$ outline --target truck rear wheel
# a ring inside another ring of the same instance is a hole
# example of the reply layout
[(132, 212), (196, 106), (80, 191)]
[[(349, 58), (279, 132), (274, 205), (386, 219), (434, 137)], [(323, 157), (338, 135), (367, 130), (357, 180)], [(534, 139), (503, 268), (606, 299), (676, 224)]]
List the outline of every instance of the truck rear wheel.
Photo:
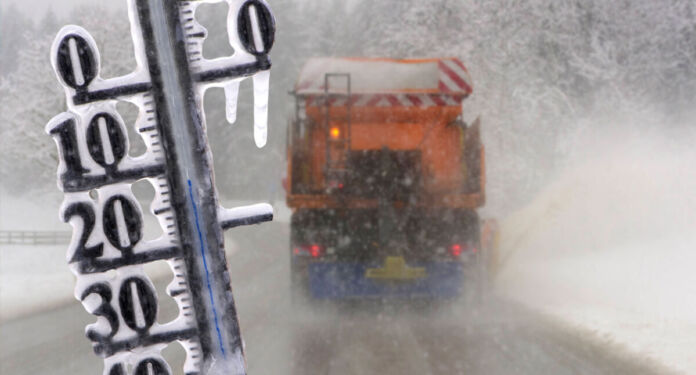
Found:
[(306, 254), (296, 254), (296, 250), (310, 245), (323, 243), (324, 240), (322, 230), (324, 225), (328, 220), (328, 213), (324, 210), (317, 210), (301, 209), (294, 212), (291, 217), (290, 228), (290, 292), (293, 305), (305, 305), (311, 301), (311, 295), (309, 287), (309, 281), (308, 268), (310, 261)]
[(444, 220), (449, 223), (447, 230), (451, 231), (452, 241), (458, 243), (466, 243), (473, 246), (474, 252), (471, 256), (468, 262), (463, 265), (464, 269), (464, 273), (462, 289), (460, 300), (467, 305), (476, 305), (484, 302), (489, 289), (487, 266), (487, 252), (481, 247), (480, 228), (480, 219), (477, 212), (473, 210), (449, 210), (443, 213)]
[(305, 304), (309, 299), (310, 294), (309, 293), (308, 278), (306, 272), (306, 268), (302, 269), (291, 260), (290, 273), (290, 293), (291, 303), (294, 305), (301, 304)]

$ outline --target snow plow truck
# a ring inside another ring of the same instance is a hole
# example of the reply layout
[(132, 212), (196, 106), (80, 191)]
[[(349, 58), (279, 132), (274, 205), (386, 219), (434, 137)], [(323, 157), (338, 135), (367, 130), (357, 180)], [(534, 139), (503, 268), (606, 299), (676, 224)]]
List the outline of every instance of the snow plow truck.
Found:
[(405, 60), (365, 58), (313, 58), (305, 64), (292, 92), (295, 102), (295, 113), (288, 126), (287, 143), (287, 176), (284, 182), (288, 205), (292, 210), (290, 234), (291, 284), (294, 291), (318, 299), (383, 298), (454, 298), (482, 278), (485, 270), (480, 221), (477, 211), (485, 202), (484, 148), (481, 143), (479, 120), (467, 125), (462, 119), (462, 103), (472, 92), (471, 79), (464, 65), (456, 58)]

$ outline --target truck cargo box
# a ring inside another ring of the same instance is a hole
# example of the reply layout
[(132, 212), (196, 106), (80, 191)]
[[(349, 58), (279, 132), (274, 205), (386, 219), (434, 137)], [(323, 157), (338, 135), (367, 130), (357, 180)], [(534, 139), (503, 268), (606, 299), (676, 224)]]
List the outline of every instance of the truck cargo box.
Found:
[[(288, 141), (287, 202), (290, 207), (336, 207), (343, 204), (375, 206), (374, 193), (380, 189), (379, 176), (371, 176), (369, 169), (381, 168), (380, 173), (389, 173), (394, 184), (392, 193), (395, 200), (414, 200), (423, 205), (474, 209), (484, 204), (484, 150), (480, 140), (479, 123), (467, 124), (462, 121), (462, 102), (472, 91), (470, 78), (463, 64), (455, 58), (410, 60), (333, 58), (317, 58), (309, 61), (303, 69), (293, 92), (296, 99), (296, 114), (289, 127)], [(373, 179), (377, 185), (370, 187)]]

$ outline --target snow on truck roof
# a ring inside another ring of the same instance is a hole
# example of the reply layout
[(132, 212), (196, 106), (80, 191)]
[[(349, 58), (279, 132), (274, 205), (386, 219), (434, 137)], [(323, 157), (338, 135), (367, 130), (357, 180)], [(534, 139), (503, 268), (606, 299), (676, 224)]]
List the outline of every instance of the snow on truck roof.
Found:
[[(460, 60), (453, 58), (441, 58), (410, 60), (403, 60), (380, 58), (342, 58), (327, 57), (323, 58), (312, 58), (304, 66), (295, 87), (296, 93), (300, 95), (319, 95), (325, 93), (325, 74), (350, 74), (352, 94), (444, 94), (457, 97), (467, 97), (472, 91), (471, 79), (467, 70)], [(329, 80), (329, 93), (346, 93), (346, 78), (336, 77)]]

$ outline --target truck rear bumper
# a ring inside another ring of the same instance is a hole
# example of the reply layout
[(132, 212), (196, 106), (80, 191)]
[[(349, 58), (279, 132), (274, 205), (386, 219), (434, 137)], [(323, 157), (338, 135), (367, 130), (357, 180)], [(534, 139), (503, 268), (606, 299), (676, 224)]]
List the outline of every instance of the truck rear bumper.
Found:
[(425, 269), (425, 276), (407, 280), (391, 279), (378, 279), (366, 277), (367, 270), (380, 266), (376, 264), (342, 263), (334, 262), (316, 262), (308, 265), (308, 284), (311, 296), (318, 299), (378, 298), (388, 297), (403, 298), (453, 298), (459, 296), (463, 286), (464, 272), (464, 266), (458, 262), (435, 262), (410, 265)]

